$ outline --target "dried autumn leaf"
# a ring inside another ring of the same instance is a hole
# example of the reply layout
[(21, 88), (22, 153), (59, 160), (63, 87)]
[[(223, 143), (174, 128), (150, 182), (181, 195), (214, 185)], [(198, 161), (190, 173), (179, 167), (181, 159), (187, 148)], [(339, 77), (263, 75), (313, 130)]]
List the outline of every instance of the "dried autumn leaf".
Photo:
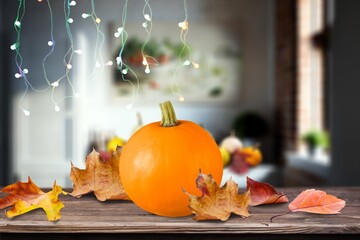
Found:
[(230, 216), (232, 212), (243, 217), (249, 217), (248, 207), (251, 200), (250, 197), (250, 192), (248, 191), (242, 194), (238, 194), (238, 185), (230, 178), (221, 189), (214, 180), (211, 175), (203, 174), (200, 172), (198, 177), (196, 180), (197, 188), (201, 190), (203, 196), (195, 196), (190, 194), (185, 191), (186, 194), (190, 197), (189, 202), (189, 207), (195, 215), (194, 220), (215, 220), (219, 219), (222, 221), (226, 221)]
[(247, 183), (247, 190), (250, 190), (251, 200), (250, 206), (256, 206), (266, 204), (273, 204), (289, 202), (288, 198), (282, 193), (278, 193), (274, 188), (273, 186), (267, 183), (262, 182), (258, 182), (248, 177), (246, 177)]
[(345, 201), (327, 193), (323, 191), (313, 189), (309, 189), (302, 192), (290, 203), (288, 207), (291, 212), (304, 212), (320, 214), (336, 214), (340, 213), (340, 210), (345, 207)]
[(54, 182), (53, 189), (47, 193), (45, 193), (37, 187), (29, 177), (27, 182), (17, 182), (14, 184), (4, 187), (1, 192), (9, 194), (5, 197), (0, 199), (0, 209), (2, 209), (14, 205), (10, 210), (6, 212), (6, 216), (10, 218), (26, 213), (35, 209), (42, 208), (46, 213), (47, 217), (49, 221), (56, 221), (61, 218), (60, 211), (65, 205), (58, 199), (58, 195), (62, 194), (66, 195), (67, 193), (63, 191), (60, 186), (56, 185), (56, 181)]
[(89, 193), (93, 191), (96, 197), (99, 201), (112, 200), (129, 200), (129, 198), (125, 192), (120, 180), (119, 171), (119, 163), (121, 151), (121, 148), (117, 148), (117, 149), (112, 155), (109, 159), (102, 159), (99, 153), (94, 150), (87, 156), (86, 161), (86, 169), (82, 170), (77, 168), (71, 164), (71, 171), (70, 176), (73, 183), (73, 192), (70, 194), (74, 197), (80, 198), (83, 195)]

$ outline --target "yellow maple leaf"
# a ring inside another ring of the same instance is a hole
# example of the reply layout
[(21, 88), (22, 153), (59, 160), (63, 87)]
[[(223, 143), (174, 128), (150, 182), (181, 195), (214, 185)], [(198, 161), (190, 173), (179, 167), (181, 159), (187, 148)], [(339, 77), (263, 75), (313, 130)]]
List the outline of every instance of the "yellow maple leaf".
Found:
[(70, 176), (73, 183), (73, 191), (70, 195), (74, 197), (80, 198), (81, 196), (94, 191), (95, 196), (99, 201), (112, 200), (129, 200), (129, 198), (125, 192), (120, 180), (119, 171), (119, 162), (121, 153), (121, 149), (119, 146), (116, 151), (114, 151), (110, 159), (106, 160), (102, 159), (99, 153), (94, 150), (87, 156), (86, 161), (86, 169), (82, 170), (77, 168), (71, 163), (71, 171)]
[(56, 185), (56, 181), (54, 181), (53, 189), (47, 193), (44, 193), (28, 176), (28, 182), (17, 182), (8, 186), (4, 188), (0, 191), (9, 194), (5, 197), (0, 199), (0, 209), (1, 209), (14, 205), (10, 210), (6, 212), (6, 217), (11, 218), (26, 213), (35, 209), (42, 208), (45, 212), (49, 221), (58, 221), (61, 217), (60, 210), (65, 206), (58, 198), (58, 194), (67, 194), (60, 186)]
[(223, 187), (220, 188), (214, 180), (211, 175), (203, 174), (200, 172), (198, 177), (196, 180), (197, 188), (202, 192), (202, 196), (195, 196), (185, 192), (189, 197), (189, 207), (195, 215), (193, 219), (197, 221), (202, 220), (217, 220), (226, 221), (230, 216), (232, 212), (244, 218), (250, 216), (248, 209), (251, 200), (249, 190), (242, 194), (239, 194), (238, 185), (231, 179), (228, 180)]

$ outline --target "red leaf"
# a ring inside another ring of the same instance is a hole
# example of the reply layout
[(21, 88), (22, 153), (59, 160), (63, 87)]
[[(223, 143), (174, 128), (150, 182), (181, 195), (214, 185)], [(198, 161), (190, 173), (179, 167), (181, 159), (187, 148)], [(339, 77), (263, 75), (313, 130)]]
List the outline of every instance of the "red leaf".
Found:
[(293, 212), (304, 212), (320, 214), (336, 214), (340, 213), (341, 209), (344, 208), (346, 202), (345, 201), (327, 193), (323, 191), (312, 189), (308, 189), (299, 194), (289, 205), (289, 210)]
[(289, 202), (288, 198), (282, 193), (277, 193), (273, 186), (267, 183), (262, 182), (258, 182), (248, 177), (247, 178), (247, 190), (250, 190), (251, 197), (251, 201), (250, 206), (256, 206), (266, 204), (272, 204)]

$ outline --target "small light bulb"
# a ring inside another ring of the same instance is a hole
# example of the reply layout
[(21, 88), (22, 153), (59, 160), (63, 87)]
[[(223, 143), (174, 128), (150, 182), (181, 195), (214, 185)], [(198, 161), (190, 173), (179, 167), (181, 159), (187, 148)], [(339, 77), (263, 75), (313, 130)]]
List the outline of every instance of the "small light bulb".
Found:
[(15, 43), (11, 45), (10, 48), (11, 50), (15, 50), (17, 47), (17, 45)]
[(27, 110), (23, 109), (23, 111), (25, 115), (26, 116), (30, 116), (30, 112)]
[(89, 14), (83, 13), (82, 15), (82, 19), (83, 17), (84, 19), (90, 16)]
[(118, 55), (118, 57), (116, 57), (116, 61), (118, 65), (121, 63), (121, 59)]
[(15, 78), (19, 78), (23, 76), (22, 75), (18, 73), (15, 73)]
[(43, 0), (38, 0), (39, 3), (43, 2), (41, 1)]
[(130, 103), (125, 107), (129, 110), (131, 110), (133, 105), (134, 104)]
[(185, 100), (184, 96), (180, 95), (179, 97), (179, 101), (182, 102), (186, 101)]
[(147, 27), (147, 23), (145, 22), (143, 22), (142, 25), (143, 28), (146, 28)]
[(185, 66), (187, 66), (191, 64), (192, 63), (188, 60), (185, 60), (183, 64)]
[(101, 19), (100, 18), (96, 18), (95, 22), (99, 24), (101, 21)]
[(60, 82), (56, 81), (50, 84), (52, 85), (50, 86), (57, 87), (59, 86), (59, 83)]
[(28, 69), (24, 68), (26, 69), (23, 69), (23, 73), (26, 74), (28, 74), (29, 70), (28, 72)]
[(95, 68), (100, 68), (101, 66), (101, 65), (97, 60), (95, 66), (97, 67)]
[(21, 25), (21, 22), (17, 20), (17, 22), (16, 20), (14, 24), (18, 27), (22, 26)]
[(188, 28), (188, 21), (184, 20), (186, 21), (180, 22), (179, 21), (178, 26), (183, 30), (187, 30)]
[(124, 69), (120, 72), (123, 72), (121, 73), (125, 75), (129, 72), (128, 71), (127, 69)]
[(69, 5), (71, 6), (75, 6), (76, 5), (76, 1), (71, 1)]
[(117, 39), (120, 35), (120, 33), (119, 32), (115, 32), (114, 35)]
[(145, 57), (143, 57), (142, 65), (143, 64), (144, 65), (148, 65), (148, 63)]
[(80, 55), (82, 54), (82, 50), (80, 49), (78, 49), (74, 51), (76, 53)]
[(150, 73), (150, 69), (148, 64), (145, 69), (145, 73), (148, 74)]
[(56, 104), (54, 108), (55, 111), (58, 112), (60, 111), (60, 107)]
[(201, 66), (197, 63), (196, 62), (192, 62), (194, 68), (197, 69)]
[(150, 15), (149, 14), (145, 14), (144, 17), (147, 21), (151, 21)]
[(74, 96), (77, 98), (81, 97), (80, 96), (80, 94), (78, 93), (74, 93)]
[(68, 70), (72, 69), (72, 65), (70, 63), (66, 65), (67, 69), (70, 69)]
[(109, 60), (111, 61), (109, 61), (105, 64), (108, 66), (112, 66), (113, 65), (113, 61)]
[(54, 42), (50, 40), (49, 42), (48, 40), (48, 46), (53, 46), (54, 44)]
[(71, 18), (70, 17), (67, 21), (70, 23), (73, 23), (74, 20)]
[(120, 33), (123, 32), (123, 27), (121, 27), (116, 30)]

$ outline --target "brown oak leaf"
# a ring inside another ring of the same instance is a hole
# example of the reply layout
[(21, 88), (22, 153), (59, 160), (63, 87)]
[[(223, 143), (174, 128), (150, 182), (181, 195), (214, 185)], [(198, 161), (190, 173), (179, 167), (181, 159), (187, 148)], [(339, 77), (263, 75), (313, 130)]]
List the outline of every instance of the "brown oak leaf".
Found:
[(101, 158), (100, 154), (94, 150), (87, 156), (86, 161), (86, 169), (82, 170), (77, 168), (71, 163), (71, 170), (70, 177), (73, 183), (73, 191), (71, 195), (78, 198), (88, 193), (93, 192), (99, 201), (112, 200), (129, 200), (129, 198), (125, 192), (120, 180), (119, 171), (119, 163), (121, 152), (120, 146), (112, 155), (110, 158), (106, 159)]
[(247, 190), (249, 190), (251, 195), (251, 201), (250, 206), (256, 206), (260, 205), (269, 204), (284, 203), (289, 202), (288, 198), (282, 193), (278, 193), (274, 188), (273, 186), (267, 183), (262, 182), (258, 182), (248, 177), (246, 177), (247, 183)]
[(14, 205), (11, 209), (6, 212), (6, 217), (11, 218), (26, 213), (35, 209), (42, 208), (45, 212), (49, 221), (58, 221), (61, 217), (60, 211), (65, 205), (58, 199), (58, 195), (62, 194), (66, 195), (67, 193), (63, 191), (60, 186), (56, 185), (56, 181), (54, 182), (53, 189), (47, 193), (44, 193), (38, 186), (34, 184), (30, 177), (28, 177), (28, 182), (17, 182), (13, 184), (7, 186), (2, 189), (1, 192), (8, 194), (5, 198), (0, 198), (0, 209), (1, 209)]
[(345, 201), (327, 193), (323, 191), (313, 189), (309, 189), (302, 192), (290, 203), (288, 207), (291, 212), (300, 212), (298, 211), (304, 212), (320, 214), (336, 214), (340, 213), (341, 209), (345, 207), (346, 202)]
[(232, 212), (244, 218), (250, 216), (250, 213), (248, 211), (248, 207), (251, 200), (250, 197), (250, 192), (248, 191), (242, 194), (239, 193), (238, 185), (231, 179), (228, 180), (223, 187), (219, 188), (219, 187), (211, 175), (203, 174), (200, 172), (196, 180), (197, 188), (201, 190), (203, 196), (195, 196), (188, 193), (184, 190), (184, 191), (189, 197), (189, 209), (196, 215), (193, 219), (197, 221), (202, 220), (217, 220), (226, 221), (230, 216)]

